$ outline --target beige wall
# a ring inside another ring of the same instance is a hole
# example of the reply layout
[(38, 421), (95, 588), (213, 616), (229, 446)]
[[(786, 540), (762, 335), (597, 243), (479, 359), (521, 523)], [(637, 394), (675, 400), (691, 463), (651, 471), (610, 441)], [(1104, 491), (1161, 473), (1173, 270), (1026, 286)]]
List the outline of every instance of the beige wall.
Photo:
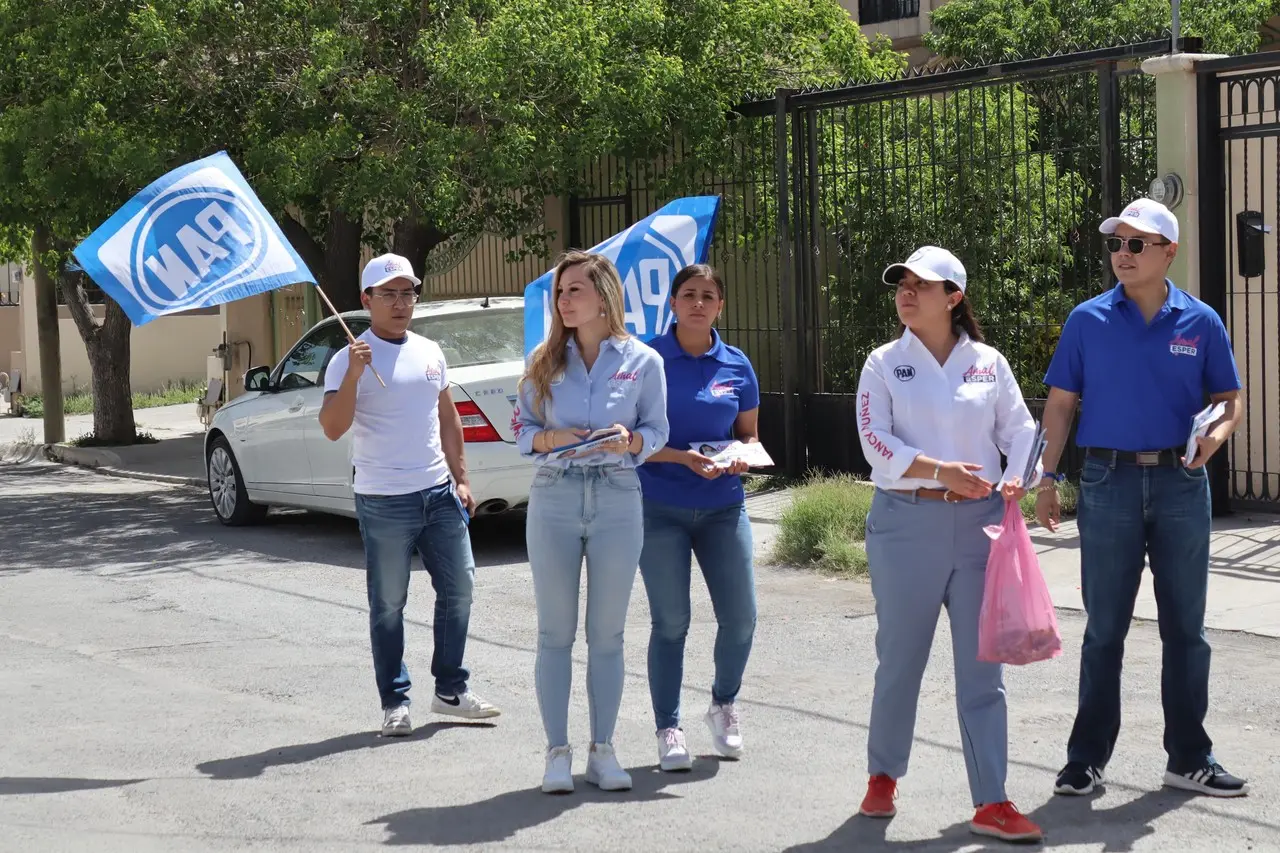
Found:
[(0, 307), (0, 372), (8, 372), (12, 369), (11, 356), (12, 352), (20, 350), (22, 337), (21, 306), (15, 306), (5, 305)]
[[(206, 359), (221, 340), (222, 325), (217, 309), (159, 318), (133, 330), (131, 337), (131, 385), (134, 392), (155, 391), (174, 381), (203, 382), (206, 376)], [(24, 279), (21, 303), (18, 307), (21, 317), (20, 344), (12, 348), (21, 352), (20, 362), (9, 365), (23, 369), (23, 392), (37, 395), (41, 388), (37, 326), (35, 312), (34, 276), (28, 274)], [(91, 387), (91, 372), (86, 348), (66, 307), (60, 308), (59, 334), (64, 392), (87, 390)], [(103, 307), (95, 306), (96, 317), (103, 317)]]

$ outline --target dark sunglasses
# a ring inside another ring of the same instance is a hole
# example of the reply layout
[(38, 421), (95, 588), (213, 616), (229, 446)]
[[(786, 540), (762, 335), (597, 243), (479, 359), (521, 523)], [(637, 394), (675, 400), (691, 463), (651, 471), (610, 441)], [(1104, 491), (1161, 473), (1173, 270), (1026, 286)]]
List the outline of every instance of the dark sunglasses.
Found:
[(1110, 253), (1114, 254), (1126, 249), (1130, 253), (1136, 255), (1141, 254), (1148, 245), (1169, 245), (1169, 241), (1151, 242), (1137, 237), (1123, 238), (1111, 236), (1105, 239), (1106, 247)]

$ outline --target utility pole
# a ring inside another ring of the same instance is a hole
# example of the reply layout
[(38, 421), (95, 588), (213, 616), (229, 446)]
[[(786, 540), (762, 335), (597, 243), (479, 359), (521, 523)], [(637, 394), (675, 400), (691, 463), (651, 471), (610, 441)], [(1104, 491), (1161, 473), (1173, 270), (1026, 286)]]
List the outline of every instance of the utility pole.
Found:
[(1180, 13), (1180, 0), (1171, 0), (1172, 8), (1172, 13), (1171, 38), (1172, 42), (1171, 53), (1175, 54), (1179, 53)]

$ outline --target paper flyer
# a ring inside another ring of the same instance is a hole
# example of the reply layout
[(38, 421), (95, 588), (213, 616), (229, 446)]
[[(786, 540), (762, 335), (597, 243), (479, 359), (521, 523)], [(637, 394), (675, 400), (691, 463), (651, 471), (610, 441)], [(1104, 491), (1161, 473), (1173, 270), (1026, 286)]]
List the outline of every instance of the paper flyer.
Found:
[(710, 458), (721, 468), (726, 468), (736, 461), (745, 461), (750, 467), (769, 467), (775, 464), (761, 443), (757, 442), (745, 443), (735, 440), (713, 441), (694, 442), (689, 445), (692, 449)]
[(1037, 429), (1030, 453), (1023, 471), (1021, 482), (1023, 488), (1032, 489), (1036, 484), (1032, 482), (1037, 467), (1047, 443), (1047, 436), (1046, 431), (1042, 423), (1037, 423)]
[(1226, 407), (1224, 402), (1218, 402), (1210, 405), (1194, 416), (1184, 458), (1184, 464), (1189, 464), (1195, 457), (1198, 448), (1197, 438), (1206, 436), (1209, 429), (1225, 412)]
[(601, 446), (613, 440), (622, 433), (618, 430), (613, 428), (604, 428), (593, 432), (581, 441), (555, 448), (549, 453), (553, 459), (563, 459), (586, 455)]

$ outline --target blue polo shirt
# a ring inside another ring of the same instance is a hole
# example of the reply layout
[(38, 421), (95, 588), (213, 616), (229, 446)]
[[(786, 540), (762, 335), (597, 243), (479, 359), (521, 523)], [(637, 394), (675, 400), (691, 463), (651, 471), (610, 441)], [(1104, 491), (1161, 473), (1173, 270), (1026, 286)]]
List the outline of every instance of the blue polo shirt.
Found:
[[(667, 333), (648, 342), (663, 358), (667, 387), (667, 412), (670, 431), (667, 446), (687, 451), (694, 442), (725, 441), (734, 439), (733, 426), (739, 413), (756, 409), (760, 402), (758, 381), (750, 361), (742, 351), (724, 343), (713, 328), (711, 349), (699, 357), (692, 356), (683, 350), (676, 338), (675, 324)], [(740, 476), (727, 474), (710, 481), (678, 463), (648, 461), (637, 469), (645, 498), (685, 508), (716, 508), (742, 502), (745, 496)]]
[(1148, 326), (1138, 306), (1126, 296), (1122, 284), (1076, 307), (1069, 315), (1044, 380), (1047, 385), (1081, 395), (1081, 411), (1076, 439), (1078, 446), (1131, 451), (1149, 451), (1186, 446), (1193, 416), (1207, 405), (1207, 395), (1238, 390), (1241, 385), (1228, 332), (1218, 314), (1203, 302), (1168, 282), (1167, 300)]

